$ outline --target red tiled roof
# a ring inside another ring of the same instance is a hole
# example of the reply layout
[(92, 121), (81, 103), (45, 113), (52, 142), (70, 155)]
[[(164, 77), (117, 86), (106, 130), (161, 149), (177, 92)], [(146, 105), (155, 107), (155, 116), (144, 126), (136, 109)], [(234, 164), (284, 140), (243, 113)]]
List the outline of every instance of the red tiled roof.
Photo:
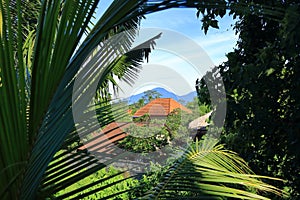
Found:
[[(126, 128), (130, 126), (133, 122), (126, 122), (120, 123), (116, 122), (112, 122), (105, 127), (100, 133), (94, 132), (91, 137), (94, 137), (84, 144), (79, 150), (87, 149), (90, 151), (103, 152), (107, 153), (111, 153), (112, 145), (117, 143), (123, 139), (128, 135), (125, 131)], [(142, 116), (147, 113), (153, 116), (166, 116), (175, 109), (178, 108), (190, 113), (193, 112), (171, 98), (160, 98), (152, 101), (148, 104), (143, 107), (134, 114), (134, 117)], [(143, 126), (145, 124), (139, 123), (134, 123), (139, 126)]]
[(191, 113), (192, 111), (182, 105), (173, 99), (171, 98), (160, 98), (153, 100), (149, 103), (141, 108), (139, 110), (135, 112), (134, 117), (140, 117), (148, 113), (151, 116), (166, 116), (171, 113), (174, 109), (179, 108), (184, 111)]
[[(81, 147), (78, 149), (81, 150), (88, 149), (88, 151), (93, 152), (100, 152), (98, 153), (104, 152), (108, 154), (114, 152), (112, 152), (114, 149), (113, 145), (117, 145), (119, 141), (120, 141), (129, 135), (125, 131), (126, 128), (133, 124), (133, 122), (113, 122), (109, 124), (100, 132), (95, 132), (91, 134), (92, 138)], [(146, 124), (142, 123), (134, 123), (134, 124), (138, 126), (143, 126)]]
[(112, 146), (114, 142), (115, 144), (119, 141), (123, 139), (128, 135), (124, 132), (125, 128), (129, 126), (132, 123), (121, 123), (113, 122), (109, 124), (99, 133), (96, 133), (92, 134), (93, 137), (89, 142), (85, 143), (83, 147), (79, 148), (79, 150), (87, 149), (90, 151), (105, 152), (110, 153), (109, 150)]

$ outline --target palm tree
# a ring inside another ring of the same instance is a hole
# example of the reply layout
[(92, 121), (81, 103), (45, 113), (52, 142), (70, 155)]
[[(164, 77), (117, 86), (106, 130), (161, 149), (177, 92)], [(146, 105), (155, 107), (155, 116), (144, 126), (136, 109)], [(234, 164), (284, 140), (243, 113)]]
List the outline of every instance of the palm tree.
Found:
[[(78, 140), (78, 136), (72, 115), (72, 96), (74, 83), (81, 68), (91, 56), (93, 51), (101, 52), (103, 61), (115, 56), (114, 62), (104, 68), (104, 64), (97, 66), (102, 75), (98, 85), (98, 98), (95, 97), (98, 120), (104, 125), (112, 121), (111, 115), (104, 114), (113, 112), (108, 104), (100, 104), (108, 95), (107, 85), (110, 82), (116, 86), (115, 76), (131, 81), (144, 56), (148, 56), (155, 37), (151, 40), (146, 42), (144, 48), (121, 55), (120, 48), (126, 52), (130, 47), (133, 39), (138, 32), (139, 23), (143, 15), (153, 12), (173, 7), (199, 7), (199, 1), (175, 1), (115, 0), (96, 23), (92, 25), (91, 20), (99, 2), (98, 0), (65, 0), (61, 1), (53, 0), (37, 1), (15, 0), (0, 0), (0, 97), (1, 101), (0, 110), (0, 142), (0, 175), (0, 196), (4, 199), (28, 199), (47, 198), (89, 175), (102, 169), (106, 166), (93, 157), (76, 151), (82, 144), (71, 146)], [(105, 40), (125, 30), (126, 31), (122, 38), (122, 43), (115, 43), (112, 49), (108, 49), (102, 46)], [(97, 183), (91, 183), (62, 197), (78, 193), (82, 190), (91, 187)], [(215, 187), (216, 196), (222, 196), (222, 187)], [(221, 5), (207, 2), (201, 6), (216, 7)], [(273, 190), (271, 186), (261, 185), (262, 190)], [(216, 151), (212, 151), (211, 162), (218, 162), (218, 159), (213, 159)], [(232, 190), (225, 194), (232, 193), (238, 195), (237, 191)], [(233, 5), (225, 5), (222, 9), (229, 8)], [(83, 86), (87, 88), (91, 85), (87, 83)], [(212, 171), (210, 176), (218, 174)], [(61, 154), (60, 149), (66, 149)], [(257, 177), (248, 175), (252, 179)], [(116, 196), (119, 192), (110, 197)]]

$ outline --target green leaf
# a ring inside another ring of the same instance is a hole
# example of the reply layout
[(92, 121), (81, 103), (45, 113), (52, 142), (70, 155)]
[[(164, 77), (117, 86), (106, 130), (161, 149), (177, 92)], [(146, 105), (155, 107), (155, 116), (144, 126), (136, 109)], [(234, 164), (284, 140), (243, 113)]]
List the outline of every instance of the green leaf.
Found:
[(266, 192), (270, 192), (280, 196), (281, 195), (285, 196), (287, 194), (278, 189), (261, 181), (261, 179), (267, 179), (279, 181), (283, 180), (255, 175), (246, 164), (244, 160), (238, 157), (236, 153), (224, 149), (222, 145), (216, 145), (216, 141), (211, 139), (206, 139), (200, 142), (197, 142), (188, 149), (181, 158), (174, 163), (169, 169), (162, 180), (161, 183), (156, 186), (149, 195), (145, 196), (146, 199), (162, 199), (185, 198), (196, 198), (201, 199), (207, 198), (212, 199), (224, 197), (228, 197), (240, 199), (269, 199), (261, 195), (259, 191)]

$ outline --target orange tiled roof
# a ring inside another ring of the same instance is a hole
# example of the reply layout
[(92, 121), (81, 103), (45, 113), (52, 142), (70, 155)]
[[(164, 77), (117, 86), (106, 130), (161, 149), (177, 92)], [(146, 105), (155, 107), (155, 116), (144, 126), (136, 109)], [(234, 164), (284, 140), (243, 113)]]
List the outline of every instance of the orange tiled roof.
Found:
[(125, 128), (129, 126), (132, 123), (121, 123), (113, 122), (109, 124), (99, 133), (94, 133), (92, 138), (89, 142), (85, 143), (83, 147), (82, 147), (78, 149), (82, 150), (87, 148), (90, 151), (105, 152), (109, 153), (109, 150), (113, 144), (114, 142), (115, 144), (119, 141), (123, 139), (128, 135), (124, 132)]
[(153, 100), (149, 103), (141, 108), (139, 110), (135, 112), (134, 117), (140, 117), (148, 113), (151, 116), (166, 116), (171, 113), (174, 109), (179, 108), (184, 111), (191, 113), (192, 111), (182, 105), (173, 99), (171, 98), (160, 98)]

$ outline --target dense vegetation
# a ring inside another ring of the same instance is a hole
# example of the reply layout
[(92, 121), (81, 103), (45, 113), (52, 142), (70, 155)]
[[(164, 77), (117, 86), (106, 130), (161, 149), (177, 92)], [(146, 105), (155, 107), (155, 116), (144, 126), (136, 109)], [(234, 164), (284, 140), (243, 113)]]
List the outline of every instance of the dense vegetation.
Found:
[[(138, 179), (130, 178), (128, 173), (122, 171), (117, 169), (112, 166), (105, 168), (100, 170), (86, 177), (74, 184), (60, 191), (52, 196), (52, 198), (58, 197), (66, 199), (81, 198), (80, 195), (87, 196), (85, 195), (90, 192), (89, 199), (100, 199), (116, 193), (116, 191), (125, 191), (129, 189), (138, 185)], [(115, 199), (130, 199), (129, 193), (121, 193), (120, 195), (116, 195)], [(94, 185), (89, 187), (85, 189), (81, 187), (89, 184), (94, 182)], [(71, 194), (76, 190), (80, 189), (80, 194)], [(109, 187), (109, 185), (113, 185)]]
[[(279, 15), (275, 18), (253, 13), (234, 12), (234, 16), (238, 19), (234, 27), (239, 36), (235, 50), (227, 54), (228, 61), (217, 67), (222, 77), (226, 90), (228, 107), (225, 128), (222, 140), (226, 147), (239, 153), (249, 164), (255, 172), (270, 176), (282, 178), (289, 182), (277, 186), (291, 192), (291, 199), (300, 199), (300, 148), (300, 97), (299, 93), (300, 89), (300, 41), (299, 37), (300, 33), (300, 8), (299, 1), (264, 1), (265, 4), (277, 9), (285, 9), (284, 15)], [(204, 79), (202, 79), (198, 90), (203, 102), (210, 103), (208, 91)], [(213, 83), (216, 78), (216, 69), (211, 72), (207, 73), (205, 78)], [(210, 16), (218, 16), (225, 11), (221, 9), (211, 10)], [(242, 1), (249, 4), (262, 1)]]
[(119, 143), (121, 147), (134, 152), (149, 152), (158, 150), (168, 145), (179, 145), (175, 142), (179, 142), (183, 143), (182, 141), (186, 142), (187, 140), (191, 138), (192, 134), (188, 128), (188, 123), (193, 119), (191, 114), (186, 113), (179, 109), (175, 109), (164, 119), (151, 119), (147, 123), (142, 121), (138, 123), (143, 123), (143, 125), (133, 123), (123, 131), (130, 134)]

